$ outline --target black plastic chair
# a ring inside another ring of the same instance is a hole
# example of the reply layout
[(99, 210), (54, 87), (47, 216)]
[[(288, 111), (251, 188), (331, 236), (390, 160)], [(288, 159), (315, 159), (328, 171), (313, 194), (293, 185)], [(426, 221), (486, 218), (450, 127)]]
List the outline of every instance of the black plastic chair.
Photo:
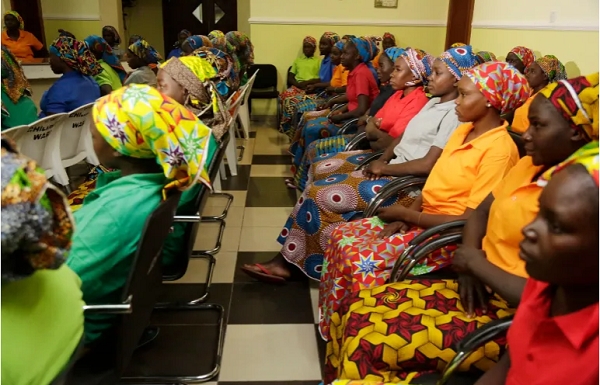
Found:
[(160, 259), (163, 245), (170, 231), (181, 194), (178, 192), (173, 194), (165, 201), (148, 217), (139, 242), (136, 254), (133, 259), (129, 277), (121, 296), (121, 303), (116, 304), (94, 305), (84, 306), (84, 313), (89, 314), (118, 314), (122, 315), (113, 331), (115, 335), (110, 338), (102, 338), (107, 342), (102, 349), (91, 351), (74, 365), (71, 377), (67, 383), (75, 385), (112, 385), (118, 382), (130, 362), (132, 355), (149, 323), (152, 312), (157, 299), (162, 279)]
[[(254, 84), (249, 96), (248, 103), (249, 111), (252, 111), (252, 99), (278, 99), (279, 95), (278, 86), (278, 77), (277, 68), (271, 64), (254, 64), (248, 68), (248, 77), (253, 76), (256, 71), (259, 71), (254, 82)], [(277, 125), (279, 122), (280, 112), (278, 108), (278, 116)]]

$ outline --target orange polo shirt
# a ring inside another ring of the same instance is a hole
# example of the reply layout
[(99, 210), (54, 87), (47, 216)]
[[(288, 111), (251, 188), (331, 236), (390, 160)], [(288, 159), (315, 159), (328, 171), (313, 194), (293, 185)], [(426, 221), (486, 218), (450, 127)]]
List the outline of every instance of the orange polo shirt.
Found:
[(512, 124), (511, 125), (511, 130), (518, 133), (524, 133), (529, 127), (528, 112), (531, 104), (537, 93), (527, 99), (527, 100), (522, 106), (515, 110)]
[(423, 203), (422, 207), (424, 213), (443, 215), (462, 215), (467, 208), (474, 209), (492, 192), (519, 159), (517, 148), (507, 131), (507, 123), (501, 126), (493, 129), (466, 143), (464, 141), (473, 128), (472, 123), (467, 123), (458, 127), (448, 141), (440, 157), (433, 168), (422, 191)]
[(333, 73), (332, 78), (330, 82), (330, 86), (336, 88), (342, 87), (347, 85), (348, 77), (348, 75), (350, 71), (340, 64), (336, 66)]
[(12, 53), (16, 58), (25, 61), (34, 59), (33, 50), (37, 51), (43, 48), (43, 44), (31, 33), (26, 31), (21, 30), (18, 40), (14, 40), (9, 37), (6, 31), (2, 31), (2, 44), (6, 46)]
[(519, 243), (523, 240), (522, 229), (534, 219), (539, 209), (538, 199), (542, 190), (533, 179), (544, 167), (533, 165), (531, 156), (526, 156), (519, 161), (493, 191), (494, 201), (490, 209), (486, 235), (483, 240), (482, 249), (486, 252), (487, 258), (491, 263), (510, 273), (525, 278), (529, 277), (525, 269), (525, 263), (519, 257)]

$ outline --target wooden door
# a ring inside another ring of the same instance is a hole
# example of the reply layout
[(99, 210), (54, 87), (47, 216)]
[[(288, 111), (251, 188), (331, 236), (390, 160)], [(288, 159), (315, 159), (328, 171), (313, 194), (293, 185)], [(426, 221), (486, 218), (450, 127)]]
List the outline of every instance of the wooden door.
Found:
[(470, 44), (471, 29), (475, 0), (450, 0), (449, 3), (446, 34), (445, 49), (449, 49), (452, 44), (459, 42), (467, 44)]
[(42, 13), (41, 0), (11, 0), (11, 9), (19, 13), (24, 20), (25, 30), (33, 34), (40, 41), (45, 45), (46, 45)]
[(162, 4), (163, 16), (163, 24), (165, 48), (164, 52), (168, 53), (172, 49), (172, 45), (176, 40), (179, 32), (184, 29), (188, 30), (194, 35), (206, 35), (213, 30), (217, 29), (226, 33), (230, 31), (237, 30), (237, 0), (163, 0)]

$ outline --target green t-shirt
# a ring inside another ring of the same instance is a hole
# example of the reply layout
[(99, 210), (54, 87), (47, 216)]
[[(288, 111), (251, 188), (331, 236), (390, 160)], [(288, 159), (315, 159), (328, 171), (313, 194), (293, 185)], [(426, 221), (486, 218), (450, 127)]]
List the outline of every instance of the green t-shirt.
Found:
[(298, 82), (306, 81), (315, 79), (319, 79), (319, 73), (321, 62), (321, 58), (313, 56), (309, 58), (303, 55), (296, 59), (293, 63), (291, 70), (295, 77)]
[(40, 270), (23, 280), (2, 284), (1, 299), (1, 384), (20, 385), (45, 385), (50, 383), (65, 367), (80, 342), (83, 331), (83, 305), (82, 294), (80, 290), (81, 282), (75, 273), (65, 265), (56, 270)]
[(13, 127), (30, 124), (36, 121), (38, 117), (38, 113), (37, 108), (33, 100), (27, 96), (22, 96), (15, 105), (6, 92), (2, 91), (1, 96), (2, 104), (10, 116), (5, 116), (3, 112), (1, 119), (1, 130), (3, 131)]
[(110, 85), (113, 91), (120, 89), (122, 87), (122, 83), (117, 73), (109, 64), (102, 60), (98, 60), (103, 70), (102, 72), (94, 77), (95, 80), (100, 87), (104, 85)]
[[(70, 255), (67, 264), (81, 277), (83, 297), (88, 305), (118, 303), (121, 299), (122, 290), (128, 278), (132, 263), (146, 220), (159, 205), (162, 198), (161, 192), (166, 183), (166, 178), (161, 174), (137, 174), (121, 177), (120, 171), (99, 174), (97, 181), (96, 188), (85, 197), (82, 207), (74, 215), (76, 227)], [(85, 328), (86, 344), (94, 341), (113, 324), (115, 315), (95, 315), (85, 316)]]

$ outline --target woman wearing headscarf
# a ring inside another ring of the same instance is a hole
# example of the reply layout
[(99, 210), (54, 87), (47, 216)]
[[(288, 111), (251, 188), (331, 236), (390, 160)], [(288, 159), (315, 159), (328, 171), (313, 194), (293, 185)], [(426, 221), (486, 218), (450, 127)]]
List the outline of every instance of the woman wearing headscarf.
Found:
[(4, 25), (4, 29), (1, 40), (3, 45), (7, 46), (16, 58), (23, 61), (32, 61), (34, 58), (34, 54), (36, 54), (40, 57), (45, 57), (49, 54), (46, 49), (39, 39), (32, 34), (24, 29), (24, 19), (15, 11), (8, 11), (3, 15)]
[(216, 83), (216, 87), (220, 95), (226, 99), (230, 97), (233, 93), (239, 89), (240, 85), (240, 78), (233, 68), (235, 67), (233, 58), (226, 53), (216, 48), (201, 47), (191, 54), (209, 62), (215, 70), (219, 80)]
[(249, 67), (254, 64), (254, 47), (248, 36), (242, 32), (238, 31), (231, 31), (226, 34), (227, 41), (234, 47), (241, 66), (240, 71), (241, 85), (244, 86), (248, 80), (247, 71)]
[(181, 47), (183, 43), (188, 37), (192, 36), (191, 32), (186, 29), (183, 30), (178, 33), (178, 38), (177, 40), (173, 46), (174, 47), (169, 53), (167, 57), (167, 59), (169, 59), (173, 57), (180, 57), (182, 53), (182, 51)]
[[(416, 198), (408, 208), (398, 204), (380, 209), (375, 217), (342, 224), (333, 230), (326, 251), (320, 290), (321, 314), (332, 314), (337, 311), (343, 298), (358, 290), (382, 285), (389, 277), (389, 271), (408, 243), (425, 229), (455, 220), (467, 219), (519, 159), (516, 146), (506, 130), (507, 123), (499, 116), (519, 106), (529, 97), (530, 89), (524, 76), (507, 63), (484, 63), (467, 71), (457, 83), (459, 95), (456, 101), (456, 111), (459, 121), (466, 122), (454, 131), (432, 169), (420, 196)], [(411, 271), (414, 276), (425, 274), (447, 267), (451, 262), (452, 248), (446, 247), (433, 253)]]
[(553, 55), (547, 55), (538, 59), (528, 67), (525, 75), (532, 90), (532, 95), (525, 104), (516, 110), (511, 125), (511, 129), (518, 133), (523, 133), (529, 128), (528, 111), (531, 104), (538, 92), (550, 83), (556, 82), (562, 80), (567, 79), (567, 74), (564, 65)]
[(197, 49), (204, 47), (208, 48), (212, 47), (212, 42), (208, 36), (200, 35), (195, 35), (187, 38), (183, 43), (181, 47), (182, 51), (181, 56), (187, 56), (193, 53)]
[[(67, 264), (81, 277), (84, 299), (87, 304), (113, 303), (118, 299), (130, 273), (132, 258), (135, 253), (147, 218), (159, 205), (162, 200), (173, 190), (186, 190), (200, 182), (210, 187), (205, 165), (209, 151), (211, 132), (193, 113), (154, 88), (144, 85), (130, 85), (122, 88), (98, 100), (94, 106), (91, 128), (94, 149), (102, 165), (119, 171), (101, 174), (98, 178), (96, 189), (85, 198), (82, 206), (74, 215), (78, 230), (73, 239), (73, 245)], [(86, 344), (99, 343), (102, 336), (108, 337), (108, 332), (115, 321), (114, 317), (86, 315), (85, 324)]]
[(479, 51), (478, 53), (477, 51), (477, 56), (480, 63), (481, 64), (486, 62), (490, 62), (497, 61), (495, 54), (489, 51)]
[[(3, 383), (19, 385), (32, 384), (49, 385), (63, 371), (80, 342), (83, 331), (83, 305), (80, 278), (64, 264), (70, 250), (73, 231), (73, 221), (62, 193), (47, 181), (43, 171), (32, 161), (19, 154), (14, 144), (3, 138), (1, 153), (2, 193), (1, 219), (2, 225), (2, 303), (1, 307), (2, 327), (2, 346), (1, 379)], [(22, 357), (35, 357), (35, 365)]]
[(111, 48), (114, 55), (120, 58), (123, 53), (119, 46), (121, 42), (121, 38), (116, 28), (112, 26), (107, 25), (102, 28), (102, 37)]
[(237, 55), (235, 47), (227, 41), (225, 34), (221, 31), (217, 30), (212, 30), (208, 35), (213, 46), (215, 48), (229, 55), (233, 59), (234, 65), (233, 70), (235, 74), (239, 77), (241, 70), (241, 64), (240, 60)]
[(93, 77), (101, 73), (103, 69), (85, 43), (67, 36), (61, 36), (53, 42), (49, 49), (50, 55), (50, 66), (53, 72), (62, 75), (43, 95), (40, 102), (40, 118), (57, 113), (70, 112), (83, 105), (91, 103), (100, 97), (100, 89)]
[(31, 97), (32, 93), (31, 87), (19, 63), (6, 46), (2, 45), (1, 67), (2, 77), (2, 111), (1, 128), (4, 130), (17, 126), (29, 124), (37, 120), (38, 113), (37, 108)]
[(122, 83), (126, 77), (126, 72), (118, 58), (113, 52), (111, 47), (102, 37), (95, 35), (91, 35), (84, 39), (85, 42), (98, 61), (103, 70), (102, 72), (94, 77), (99, 86), (101, 91), (101, 95), (106, 95), (113, 91), (122, 87)]
[(526, 47), (518, 46), (509, 51), (506, 57), (506, 62), (507, 62), (519, 70), (522, 74), (526, 74), (527, 69), (536, 59), (534, 54), (532, 50)]
[(155, 87), (156, 85), (156, 73), (158, 69), (155, 71), (149, 66), (154, 65), (156, 69), (158, 65), (162, 61), (162, 57), (149, 43), (142, 39), (130, 44), (127, 55), (127, 64), (134, 70), (126, 79), (123, 85), (136, 84), (146, 84)]
[[(246, 273), (259, 280), (269, 282), (282, 282), (290, 276), (290, 264), (296, 265), (312, 279), (318, 280), (323, 266), (323, 258), (327, 241), (332, 230), (338, 225), (347, 221), (364, 210), (380, 188), (390, 181), (392, 177), (384, 177), (376, 181), (371, 181), (369, 177), (354, 171), (359, 156), (365, 156), (364, 152), (343, 152), (332, 158), (317, 163), (316, 169), (321, 173), (328, 171), (327, 176), (307, 186), (279, 236), (278, 241), (283, 246), (280, 253), (268, 262), (259, 265), (247, 265), (242, 268)], [(429, 171), (423, 166), (435, 162), (449, 137), (459, 124), (454, 112), (454, 100), (458, 94), (455, 86), (462, 73), (476, 64), (474, 55), (449, 55), (450, 49), (434, 62), (434, 70), (431, 75), (429, 84), (434, 98), (412, 118), (406, 129), (407, 140), (399, 145), (399, 160), (407, 165), (394, 165), (401, 171), (422, 169), (425, 174)], [(413, 79), (412, 75), (403, 75), (395, 72), (394, 76), (401, 76), (392, 82), (396, 88), (406, 88), (405, 83)], [(390, 48), (382, 57), (381, 73), (388, 65), (383, 60), (397, 59), (403, 55), (394, 57), (394, 53), (401, 50), (396, 48)], [(399, 202), (408, 205), (413, 201), (404, 195), (386, 201), (386, 206)], [(405, 113), (402, 109), (398, 112), (398, 120), (402, 120)], [(383, 119), (395, 120), (394, 116), (388, 116)], [(313, 216), (317, 218), (317, 222), (312, 221)]]

